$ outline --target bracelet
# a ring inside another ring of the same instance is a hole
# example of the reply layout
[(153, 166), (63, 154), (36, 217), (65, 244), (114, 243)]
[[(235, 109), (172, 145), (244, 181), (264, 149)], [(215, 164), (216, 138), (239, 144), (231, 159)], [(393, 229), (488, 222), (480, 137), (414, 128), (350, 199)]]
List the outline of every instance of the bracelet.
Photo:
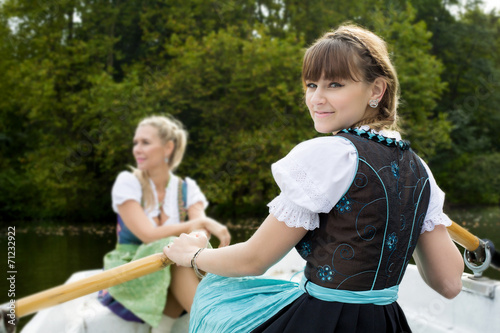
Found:
[(197, 256), (206, 248), (200, 248), (194, 255), (192, 259), (191, 260), (191, 266), (194, 270), (196, 275), (201, 279), (203, 279), (206, 275), (201, 274), (197, 266), (196, 261)]

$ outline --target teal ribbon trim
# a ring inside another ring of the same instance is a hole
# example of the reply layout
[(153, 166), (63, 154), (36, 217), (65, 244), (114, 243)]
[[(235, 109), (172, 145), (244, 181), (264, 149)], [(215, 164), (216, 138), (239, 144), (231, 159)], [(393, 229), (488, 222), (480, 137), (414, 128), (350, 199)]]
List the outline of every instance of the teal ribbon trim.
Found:
[(387, 305), (397, 301), (398, 295), (399, 285), (384, 289), (378, 290), (356, 291), (332, 289), (323, 287), (313, 283), (311, 281), (307, 282), (307, 278), (303, 277), (299, 286), (300, 290), (320, 300), (332, 302), (339, 302), (355, 304), (364, 304)]

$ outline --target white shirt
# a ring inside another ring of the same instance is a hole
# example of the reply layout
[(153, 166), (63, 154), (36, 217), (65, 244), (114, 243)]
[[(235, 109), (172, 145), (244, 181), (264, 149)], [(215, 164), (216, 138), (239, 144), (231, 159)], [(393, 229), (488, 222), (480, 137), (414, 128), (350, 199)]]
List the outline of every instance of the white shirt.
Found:
[[(118, 176), (112, 188), (112, 205), (114, 212), (118, 214), (118, 206), (129, 200), (134, 200), (141, 204), (142, 194), (142, 189), (139, 180), (130, 171), (123, 171)], [(169, 182), (167, 186), (165, 196), (162, 205), (162, 209), (169, 218), (164, 223), (164, 225), (180, 223), (180, 219), (178, 205), (178, 186), (180, 178), (170, 173)], [(187, 208), (201, 201), (206, 209), (208, 205), (208, 201), (195, 181), (187, 177), (185, 178), (187, 189), (186, 204)], [(158, 216), (160, 211), (156, 189), (154, 184), (150, 179), (150, 183), (154, 196), (154, 203), (153, 208), (148, 208), (145, 212), (152, 224), (156, 226), (154, 218)]]
[[(348, 190), (352, 183), (357, 169), (358, 157), (357, 151), (352, 143), (341, 137), (331, 136), (312, 139), (301, 143), (292, 149), (288, 155), (272, 165), (273, 176), (281, 191), (279, 195), (268, 204), (270, 213), (290, 227), (301, 227), (307, 230), (312, 230), (319, 227), (319, 213), (329, 213), (341, 198)], [(452, 222), (443, 211), (445, 193), (438, 187), (432, 174), (426, 163), (422, 162), (429, 176), (430, 190), (430, 199), (421, 233), (434, 230), (435, 225), (442, 224), (448, 227)]]

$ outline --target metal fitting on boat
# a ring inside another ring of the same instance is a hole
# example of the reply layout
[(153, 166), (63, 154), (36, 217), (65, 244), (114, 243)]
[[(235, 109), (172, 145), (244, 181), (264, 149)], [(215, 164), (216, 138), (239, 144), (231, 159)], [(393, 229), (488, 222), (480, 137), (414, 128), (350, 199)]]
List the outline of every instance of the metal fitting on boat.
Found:
[(490, 244), (483, 240), (479, 240), (479, 245), (474, 251), (464, 250), (464, 261), (466, 265), (474, 274), (474, 278), (478, 278), (482, 277), (482, 273), (490, 266), (491, 262), (491, 258), (492, 254), (491, 253)]

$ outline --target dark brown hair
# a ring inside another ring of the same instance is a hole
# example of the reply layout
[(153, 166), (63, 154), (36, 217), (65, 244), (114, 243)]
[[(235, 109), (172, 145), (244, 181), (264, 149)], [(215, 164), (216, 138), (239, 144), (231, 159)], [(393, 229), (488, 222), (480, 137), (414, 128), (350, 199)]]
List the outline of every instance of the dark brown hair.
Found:
[(359, 82), (373, 83), (378, 78), (383, 78), (387, 85), (384, 95), (378, 106), (379, 112), (375, 118), (365, 119), (352, 126), (370, 125), (373, 129), (379, 130), (383, 128), (390, 129), (398, 129), (397, 123), (398, 119), (397, 110), (399, 95), (399, 84), (396, 71), (390, 59), (385, 41), (370, 31), (355, 25), (344, 25), (333, 31), (327, 33), (315, 42), (311, 47), (306, 50), (303, 62), (302, 77), (304, 89), (307, 81), (317, 81), (324, 75), (324, 79), (333, 80), (348, 79)]

